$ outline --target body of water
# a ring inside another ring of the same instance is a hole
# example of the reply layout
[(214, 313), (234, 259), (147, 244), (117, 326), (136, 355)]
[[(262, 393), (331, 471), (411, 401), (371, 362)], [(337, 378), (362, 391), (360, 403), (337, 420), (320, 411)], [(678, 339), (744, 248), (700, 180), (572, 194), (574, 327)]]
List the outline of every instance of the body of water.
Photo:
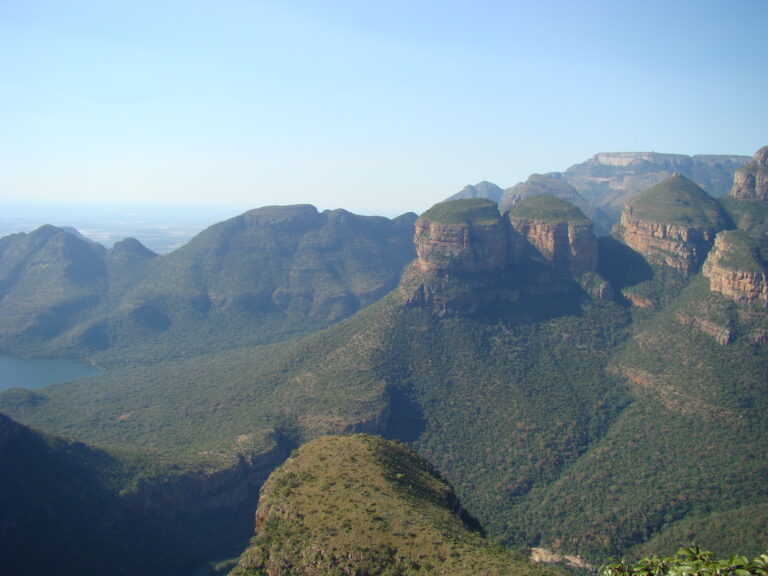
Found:
[(0, 354), (0, 392), (13, 387), (21, 387), (29, 389), (38, 389), (48, 385), (99, 374), (99, 370), (83, 362), (70, 359), (39, 359), (21, 358)]

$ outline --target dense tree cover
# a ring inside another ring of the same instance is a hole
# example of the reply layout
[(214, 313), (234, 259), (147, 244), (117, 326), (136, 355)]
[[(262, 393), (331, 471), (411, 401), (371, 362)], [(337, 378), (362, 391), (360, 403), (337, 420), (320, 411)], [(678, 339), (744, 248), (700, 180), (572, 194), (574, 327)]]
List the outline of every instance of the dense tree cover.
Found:
[[(503, 280), (514, 297), (493, 300), (477, 314), (444, 314), (408, 301), (405, 286), (329, 329), (279, 344), (235, 347), (234, 342), (202, 352), (183, 339), (180, 353), (159, 346), (153, 355), (134, 349), (109, 361), (124, 366), (94, 378), (33, 392), (16, 389), (0, 395), (0, 409), (25, 423), (132, 454), (120, 489), (132, 494), (156, 486), (172, 487), (190, 470), (212, 475), (256, 460), (279, 445), (299, 445), (325, 434), (370, 431), (405, 442), (433, 462), (492, 538), (510, 546), (541, 545), (585, 556), (594, 563), (621, 554), (671, 553), (678, 542), (695, 540), (710, 548), (726, 545), (754, 556), (768, 546), (768, 472), (764, 451), (768, 438), (764, 416), (768, 403), (768, 316), (760, 304), (740, 305), (710, 291), (706, 278), (652, 265), (613, 238), (600, 241), (601, 275), (609, 280), (616, 299), (595, 299), (578, 283), (543, 269), (520, 269)], [(749, 242), (761, 243), (761, 212), (732, 204), (728, 213), (734, 222), (748, 221)], [(458, 292), (473, 289), (458, 276), (439, 285)], [(162, 321), (148, 309), (136, 308), (147, 323)], [(185, 337), (200, 344), (201, 340), (192, 330)], [(197, 261), (215, 265), (215, 255)], [(525, 281), (533, 284), (529, 291), (518, 290)]]
[(478, 574), (513, 576), (517, 574), (555, 576), (560, 571), (531, 565), (525, 558), (486, 541), (471, 525), (477, 523), (463, 511), (455, 495), (428, 462), (401, 444), (366, 435), (322, 437), (305, 444), (270, 476), (263, 488), (257, 513), (257, 534), (231, 574), (235, 576), (258, 575), (284, 576), (365, 574), (371, 576), (407, 576), (421, 574), (473, 575)]

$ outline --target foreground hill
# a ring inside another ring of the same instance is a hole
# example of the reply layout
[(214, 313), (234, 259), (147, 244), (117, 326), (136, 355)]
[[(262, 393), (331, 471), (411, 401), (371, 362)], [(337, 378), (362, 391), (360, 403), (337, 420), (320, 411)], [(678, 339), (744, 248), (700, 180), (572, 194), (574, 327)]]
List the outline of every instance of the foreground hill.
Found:
[(371, 436), (324, 436), (306, 444), (272, 474), (262, 489), (256, 514), (256, 535), (230, 575), (297, 576), (319, 574), (409, 575), (413, 574), (476, 575), (555, 574), (559, 572), (533, 566), (522, 557), (484, 540), (477, 530), (477, 523), (463, 511), (456, 496), (427, 461), (402, 445)]
[(131, 358), (145, 362), (273, 341), (325, 327), (379, 299), (396, 285), (403, 267), (414, 257), (411, 239), (414, 214), (394, 219), (358, 216), (342, 210), (319, 212), (312, 206), (264, 207), (210, 227), (175, 252), (159, 257), (131, 238), (117, 244), (110, 250), (53, 226), (0, 239), (0, 348), (19, 354), (88, 356), (103, 364), (127, 362)]

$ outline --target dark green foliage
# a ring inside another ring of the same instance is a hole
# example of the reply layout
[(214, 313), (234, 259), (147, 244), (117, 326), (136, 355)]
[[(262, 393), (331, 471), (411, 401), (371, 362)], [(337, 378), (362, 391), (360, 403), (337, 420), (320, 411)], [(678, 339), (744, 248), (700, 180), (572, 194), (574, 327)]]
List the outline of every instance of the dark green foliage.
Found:
[(639, 284), (652, 279), (654, 274), (652, 267), (646, 262), (642, 255), (636, 252), (629, 247), (613, 237), (600, 237), (598, 241), (598, 273), (602, 276), (615, 288), (621, 289)]
[[(128, 274), (130, 260), (143, 267), (142, 276), (90, 308), (49, 320), (52, 334), (60, 321), (68, 342), (88, 342), (114, 369), (97, 377), (29, 393), (13, 389), (0, 396), (0, 408), (20, 421), (107, 447), (118, 466), (97, 479), (110, 496), (174, 494), (197, 478), (251, 468), (255, 477), (274, 466), (280, 448), (332, 433), (372, 431), (407, 442), (434, 463), (492, 537), (512, 546), (541, 545), (600, 561), (612, 554), (640, 553), (652, 546), (666, 554), (674, 543), (694, 538), (708, 547), (722, 542), (753, 555), (765, 549), (768, 524), (768, 469), (764, 452), (768, 435), (763, 416), (768, 408), (768, 317), (760, 304), (740, 305), (710, 292), (706, 278), (646, 264), (640, 255), (611, 239), (600, 241), (601, 274), (628, 298), (622, 305), (593, 299), (575, 282), (562, 280), (540, 266), (520, 267), (491, 286), (509, 293), (473, 310), (441, 315), (406, 299), (420, 280), (412, 274), (405, 286), (327, 330), (276, 344), (252, 346), (328, 325), (379, 296), (395, 274), (380, 262), (403, 262), (382, 248), (378, 258), (365, 258), (374, 246), (402, 240), (391, 221), (365, 221), (344, 212), (319, 214), (309, 207), (269, 207), (217, 225), (171, 257), (155, 257), (129, 242), (109, 259), (107, 274)], [(722, 226), (728, 219), (686, 182), (671, 190), (673, 219), (694, 206), (689, 223)], [(437, 221), (483, 223), (501, 221), (492, 201), (472, 200), (440, 204), (429, 211)], [(295, 556), (292, 542), (307, 538), (304, 523), (264, 523), (262, 544)], [(751, 221), (743, 246), (760, 248), (761, 215), (733, 206), (728, 210), (735, 222)], [(479, 292), (469, 274), (432, 286), (457, 300)], [(292, 499), (307, 482), (329, 480), (298, 475), (274, 481), (274, 495)], [(374, 567), (392, 563), (392, 547), (369, 552)], [(190, 524), (184, 538), (199, 543), (207, 533), (187, 517), (178, 517)], [(393, 458), (387, 478), (396, 485), (409, 476)], [(99, 286), (101, 276), (80, 271), (77, 276)], [(233, 512), (215, 507), (213, 526)], [(36, 320), (43, 330), (49, 309)], [(342, 522), (337, 532), (351, 532)]]
[(493, 224), (499, 220), (499, 214), (496, 202), (483, 198), (467, 198), (439, 203), (435, 205), (421, 215), (422, 219), (449, 224)]
[(539, 195), (524, 198), (510, 207), (508, 211), (510, 219), (532, 219), (548, 221), (575, 223), (588, 223), (589, 220), (578, 207), (567, 201), (550, 195)]
[(656, 556), (646, 557), (634, 563), (618, 562), (609, 564), (601, 568), (599, 576), (768, 576), (768, 554), (761, 554), (750, 562), (746, 556), (733, 555), (727, 559), (718, 559), (712, 552), (704, 550), (694, 544), (693, 546), (680, 548), (674, 556), (663, 558)]

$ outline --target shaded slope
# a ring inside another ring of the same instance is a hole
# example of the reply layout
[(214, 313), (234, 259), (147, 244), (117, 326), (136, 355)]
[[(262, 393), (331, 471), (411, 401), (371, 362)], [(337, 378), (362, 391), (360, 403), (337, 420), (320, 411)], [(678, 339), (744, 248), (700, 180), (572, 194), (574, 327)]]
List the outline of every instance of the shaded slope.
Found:
[(13, 353), (88, 356), (104, 365), (154, 361), (279, 340), (326, 327), (380, 298), (396, 285), (404, 266), (413, 259), (412, 228), (415, 214), (393, 219), (358, 216), (342, 210), (319, 212), (312, 206), (273, 207), (260, 208), (208, 228), (172, 254), (157, 256), (132, 238), (118, 243), (110, 250), (48, 225), (28, 235), (20, 234), (0, 239), (0, 347)]
[[(245, 466), (238, 476), (208, 475), (200, 470), (185, 470), (137, 452), (105, 451), (31, 430), (0, 414), (0, 573), (33, 576), (55, 573), (64, 575), (133, 574), (175, 574), (220, 549), (241, 541), (252, 523), (249, 507), (255, 504), (257, 485), (249, 489)], [(254, 484), (263, 481), (262, 477), (253, 479)]]
[(483, 540), (462, 518), (466, 518), (453, 491), (439, 477), (429, 463), (403, 446), (375, 436), (322, 437), (305, 445), (272, 474), (262, 490), (256, 517), (256, 535), (231, 575), (265, 574), (269, 576), (323, 574), (407, 575), (414, 574), (553, 574), (558, 572), (532, 566), (521, 557)]
[[(754, 555), (768, 545), (765, 528), (768, 523), (768, 468), (764, 452), (768, 436), (763, 415), (768, 407), (768, 358), (764, 345), (755, 344), (754, 332), (764, 328), (768, 319), (759, 307), (741, 307), (708, 290), (706, 280), (697, 276), (667, 308), (646, 322), (612, 361), (612, 370), (626, 376), (634, 399), (607, 433), (551, 485), (528, 494), (520, 509), (525, 526), (545, 542), (560, 542), (565, 550), (579, 549), (583, 554), (626, 554), (636, 546), (638, 553), (654, 548), (663, 553), (673, 552), (682, 541), (719, 549), (732, 546)], [(731, 330), (727, 346), (718, 340), (721, 329)], [(730, 523), (724, 519), (742, 516), (742, 521)]]

